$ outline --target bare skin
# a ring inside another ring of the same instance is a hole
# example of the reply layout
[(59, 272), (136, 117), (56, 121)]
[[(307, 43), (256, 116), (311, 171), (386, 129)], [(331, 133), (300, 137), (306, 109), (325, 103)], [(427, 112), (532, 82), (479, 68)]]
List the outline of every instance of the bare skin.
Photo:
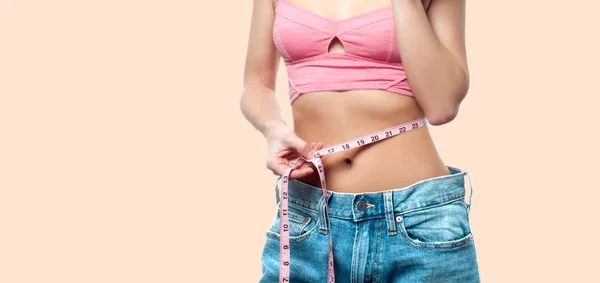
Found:
[[(246, 66), (246, 90), (242, 98), (241, 107), (246, 116), (267, 138), (269, 146), (268, 166), (274, 174), (281, 175), (284, 167), (301, 154), (309, 158), (313, 157), (306, 151), (308, 146), (314, 150), (332, 145), (389, 127), (424, 117), (431, 120), (433, 109), (442, 109), (429, 104), (426, 112), (418, 100), (426, 101), (424, 90), (420, 99), (378, 90), (358, 90), (304, 93), (292, 105), (293, 127), (289, 127), (279, 114), (279, 108), (273, 99), (276, 69), (279, 62), (279, 55), (272, 45), (269, 35), (272, 31), (273, 14), (268, 11), (277, 5), (274, 0), (256, 0)], [(364, 146), (323, 156), (327, 185), (328, 190), (350, 193), (372, 192), (404, 187), (424, 179), (449, 174), (448, 170), (437, 151), (429, 131), (430, 126), (420, 128)], [(347, 18), (390, 5), (390, 0), (366, 1), (351, 0), (345, 1), (286, 0), (331, 20)], [(320, 188), (319, 176), (309, 161), (299, 169), (290, 177)], [(343, 44), (333, 40), (329, 52), (344, 52)], [(454, 103), (444, 109), (458, 108), (458, 104), (464, 96), (457, 95)], [(291, 149), (284, 150), (282, 144), (285, 139), (294, 141)], [(433, 0), (421, 0), (423, 8), (427, 12)], [(453, 117), (442, 120), (435, 120), (436, 125), (448, 123)], [(298, 154), (288, 154), (296, 148)], [(461, 50), (460, 45), (453, 50)], [(266, 1), (272, 6), (266, 7)], [(412, 80), (409, 73), (409, 85)]]
[[(423, 179), (450, 173), (438, 155), (427, 127), (423, 127), (367, 145), (336, 153), (322, 156), (328, 190), (343, 192), (360, 192), (375, 191), (403, 187)], [(349, 140), (356, 137), (416, 119), (424, 116), (413, 98), (385, 92), (369, 90), (359, 91), (354, 90), (347, 92), (313, 93), (304, 97), (300, 96), (292, 106), (295, 132), (301, 138), (308, 142), (318, 141), (326, 146)], [(320, 187), (319, 175), (315, 171), (309, 175), (298, 180)]]

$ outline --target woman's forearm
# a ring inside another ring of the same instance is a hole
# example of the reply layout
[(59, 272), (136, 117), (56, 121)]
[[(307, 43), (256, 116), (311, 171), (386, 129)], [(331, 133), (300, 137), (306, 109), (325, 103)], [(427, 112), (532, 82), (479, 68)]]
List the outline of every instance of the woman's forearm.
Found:
[(404, 65), (407, 77), (415, 98), (425, 113), (430, 123), (435, 124), (445, 124), (456, 117), (458, 110), (458, 106), (467, 93), (469, 84), (468, 73), (465, 62), (458, 60), (438, 39), (430, 23), (425, 10), (420, 0), (392, 0), (395, 25), (396, 42)]
[(288, 129), (288, 125), (281, 114), (281, 110), (275, 96), (275, 90), (261, 85), (246, 85), (240, 99), (240, 109), (246, 119), (259, 131), (266, 137), (277, 130)]

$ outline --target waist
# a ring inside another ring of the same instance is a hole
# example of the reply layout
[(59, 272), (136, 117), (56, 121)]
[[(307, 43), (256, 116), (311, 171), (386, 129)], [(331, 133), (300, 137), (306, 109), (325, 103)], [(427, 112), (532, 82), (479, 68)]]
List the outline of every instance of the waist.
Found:
[[(448, 174), (448, 170), (440, 158), (431, 137), (428, 127), (423, 127), (378, 142), (325, 156), (322, 159), (327, 181), (327, 185), (330, 190), (340, 192), (357, 192), (378, 191), (410, 184), (423, 179)], [(323, 93), (309, 93), (299, 99), (292, 106), (294, 118), (294, 128), (297, 135), (307, 142), (321, 142), (325, 147), (352, 139), (369, 133), (424, 117), (424, 113), (412, 97), (400, 96), (382, 91), (369, 90)], [(314, 173), (298, 180), (319, 187), (319, 177), (315, 169)]]
[[(465, 200), (465, 177), (468, 173), (459, 167), (447, 166), (449, 173), (445, 175), (428, 178), (405, 186), (393, 187), (383, 191), (364, 193), (343, 193), (327, 190), (327, 208), (329, 217), (358, 221), (369, 219), (384, 218), (389, 212), (403, 213), (447, 203), (456, 200)], [(319, 213), (323, 211), (323, 193), (321, 188), (293, 179), (288, 182), (288, 201), (290, 206), (294, 206), (298, 209), (304, 209)], [(279, 203), (279, 186), (275, 186), (276, 201)], [(280, 176), (276, 181), (280, 182)]]

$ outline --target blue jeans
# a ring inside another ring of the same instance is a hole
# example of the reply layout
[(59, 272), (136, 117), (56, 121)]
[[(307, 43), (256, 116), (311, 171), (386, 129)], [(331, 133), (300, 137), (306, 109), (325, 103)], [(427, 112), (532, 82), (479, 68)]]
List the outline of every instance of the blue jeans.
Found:
[[(327, 227), (322, 189), (294, 179), (288, 182), (288, 204), (290, 227), (290, 283), (312, 282), (327, 282), (328, 238), (327, 233), (331, 233), (336, 283), (433, 282), (458, 282), (463, 283), (480, 282), (475, 245), (469, 221), (471, 201), (465, 202), (465, 177), (470, 175), (457, 167), (447, 166), (452, 174), (425, 179), (405, 187), (376, 192), (350, 193), (326, 192), (331, 232)], [(271, 283), (279, 281), (279, 187), (275, 186), (277, 209), (276, 214), (266, 233), (266, 241), (261, 255), (262, 275), (260, 283)]]

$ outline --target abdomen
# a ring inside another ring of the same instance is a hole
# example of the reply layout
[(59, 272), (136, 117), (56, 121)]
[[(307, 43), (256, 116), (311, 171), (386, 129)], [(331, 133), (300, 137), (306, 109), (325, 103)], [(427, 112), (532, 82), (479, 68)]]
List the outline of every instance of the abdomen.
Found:
[[(327, 185), (327, 189), (342, 192), (354, 192), (377, 191), (406, 186), (422, 179), (449, 173), (438, 155), (428, 129), (429, 125), (402, 134), (360, 147), (323, 156)], [(305, 93), (292, 104), (295, 133), (307, 142), (321, 142), (325, 147), (400, 124), (424, 117), (424, 113), (417, 103), (414, 97), (378, 90), (351, 90), (353, 91)], [(300, 180), (309, 184), (320, 187), (319, 175), (316, 173)]]

